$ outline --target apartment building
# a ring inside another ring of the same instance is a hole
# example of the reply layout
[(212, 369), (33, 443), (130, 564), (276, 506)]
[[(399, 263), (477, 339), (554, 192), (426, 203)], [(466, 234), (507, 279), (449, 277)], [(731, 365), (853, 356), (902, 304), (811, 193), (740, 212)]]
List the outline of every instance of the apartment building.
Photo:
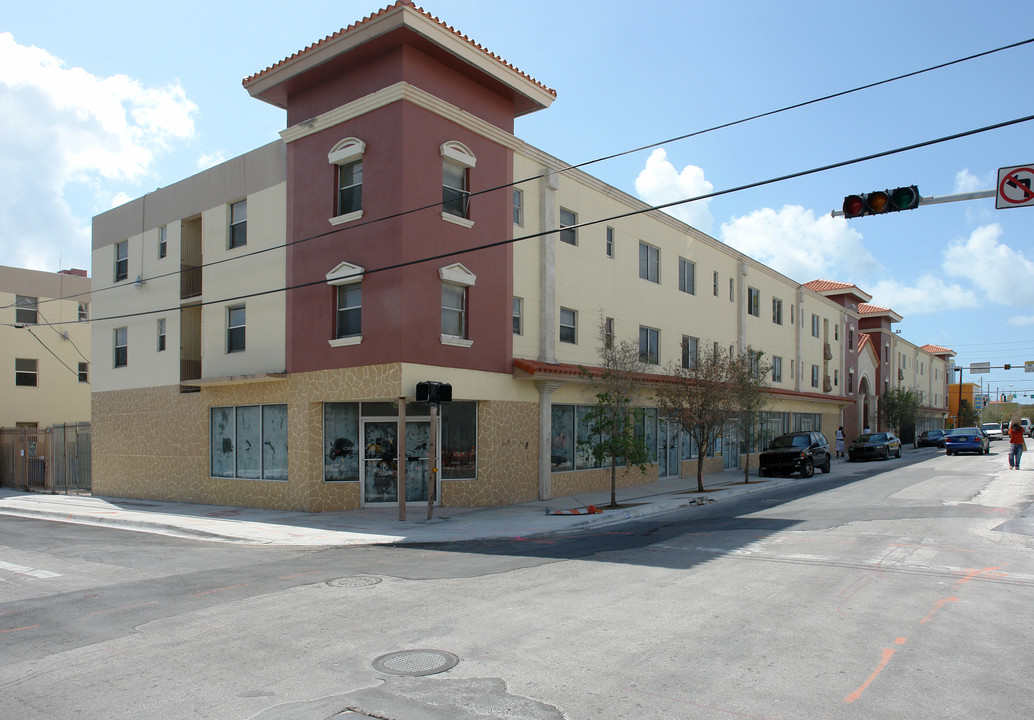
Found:
[[(829, 437), (857, 407), (857, 392), (845, 382), (859, 355), (844, 333), (858, 330), (860, 314), (694, 229), (515, 137), (514, 118), (549, 108), (557, 93), (407, 1), (402, 0), (243, 80), (247, 93), (287, 111), (282, 139), (93, 218), (95, 301), (93, 418), (95, 491), (107, 495), (319, 511), (398, 503), (401, 470), (407, 501), (459, 506), (507, 504), (609, 487), (609, 474), (579, 451), (578, 438), (593, 391), (580, 370), (598, 364), (598, 330), (604, 323), (617, 339), (635, 338), (660, 381), (669, 362), (688, 363), (707, 346), (764, 351), (774, 367), (765, 424), (772, 434), (795, 429), (819, 429)], [(696, 470), (692, 446), (645, 396), (642, 432), (656, 458), (645, 480)], [(449, 383), (453, 399), (436, 410), (416, 400), (416, 385), (425, 381)], [(713, 448), (708, 468), (738, 467), (740, 444), (731, 434)], [(618, 482), (644, 482), (637, 470)]]
[(0, 336), (0, 354), (4, 368), (2, 381), (6, 388), (0, 395), (0, 428), (44, 428), (56, 424), (90, 421), (91, 340), (88, 320), (90, 316), (90, 281), (85, 270), (67, 270), (55, 273), (0, 266)]

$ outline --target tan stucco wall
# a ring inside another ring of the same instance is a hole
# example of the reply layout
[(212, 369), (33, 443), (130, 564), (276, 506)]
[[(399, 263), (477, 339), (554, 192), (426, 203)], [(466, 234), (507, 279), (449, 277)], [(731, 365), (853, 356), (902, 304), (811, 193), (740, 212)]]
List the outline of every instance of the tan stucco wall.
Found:
[[(96, 495), (320, 512), (360, 507), (360, 487), (358, 482), (323, 482), (323, 403), (398, 397), (405, 371), (399, 364), (362, 368), (297, 374), (288, 379), (202, 387), (202, 392), (181, 394), (177, 385), (94, 393), (93, 400), (93, 485)], [(535, 402), (479, 401), (478, 422), (478, 472), (475, 480), (447, 480), (442, 482), (442, 506), (487, 506), (532, 501), (537, 493), (537, 433), (538, 411)], [(210, 407), (286, 403), (288, 407), (288, 480), (278, 481), (210, 477), (209, 426)]]

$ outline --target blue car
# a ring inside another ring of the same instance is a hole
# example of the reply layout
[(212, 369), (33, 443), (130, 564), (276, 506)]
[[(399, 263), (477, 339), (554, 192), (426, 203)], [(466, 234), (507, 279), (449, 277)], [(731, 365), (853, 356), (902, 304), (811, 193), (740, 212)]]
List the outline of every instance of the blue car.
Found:
[(989, 437), (978, 427), (964, 427), (949, 430), (945, 436), (945, 444), (946, 454), (950, 456), (962, 452), (974, 452), (978, 454), (989, 454)]

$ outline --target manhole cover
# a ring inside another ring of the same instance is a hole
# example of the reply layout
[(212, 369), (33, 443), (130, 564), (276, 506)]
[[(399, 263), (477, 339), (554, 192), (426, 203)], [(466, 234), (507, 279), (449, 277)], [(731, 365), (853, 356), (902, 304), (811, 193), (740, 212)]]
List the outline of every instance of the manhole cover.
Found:
[(419, 649), (395, 652), (384, 655), (374, 660), (373, 665), (374, 669), (387, 674), (401, 676), (422, 676), (440, 673), (449, 670), (459, 663), (459, 658), (454, 654), (438, 650)]
[(375, 585), (381, 582), (381, 578), (370, 576), (349, 576), (326, 581), (327, 585), (335, 587), (345, 587), (350, 588), (367, 587)]

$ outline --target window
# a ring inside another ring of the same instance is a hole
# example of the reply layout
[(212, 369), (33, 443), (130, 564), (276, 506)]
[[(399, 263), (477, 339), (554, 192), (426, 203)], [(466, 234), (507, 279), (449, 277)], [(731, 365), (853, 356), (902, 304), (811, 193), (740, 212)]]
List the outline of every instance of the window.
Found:
[(25, 359), (15, 358), (15, 382), (16, 386), (27, 387), (38, 387), (38, 359)]
[(523, 191), (515, 188), (513, 191), (513, 224), (523, 227), (524, 223)]
[[(454, 141), (442, 143), (440, 149), (443, 160), (442, 218), (447, 220), (453, 219), (469, 220), (469, 170), (476, 166), (476, 159), (471, 150), (461, 143)], [(458, 224), (468, 225), (469, 223), (462, 222)]]
[(441, 338), (443, 343), (469, 347), (472, 343), (469, 338), (468, 317), (469, 288), (475, 285), (476, 276), (460, 263), (439, 268), (439, 275), (442, 282), (441, 325)]
[(166, 350), (166, 318), (159, 318), (157, 321), (157, 351), (161, 352)]
[(38, 298), (29, 296), (16, 295), (16, 308), (15, 319), (17, 324), (38, 324)]
[(839, 385), (839, 371), (838, 369), (834, 369), (833, 383), (834, 387), (838, 387)]
[(229, 247), (231, 249), (247, 245), (247, 199), (230, 204)]
[(246, 346), (246, 306), (243, 305), (227, 307), (227, 353), (237, 352), (245, 350)]
[(114, 282), (118, 282), (127, 279), (128, 275), (128, 239), (115, 244)]
[(518, 297), (513, 297), (513, 307), (512, 311), (513, 315), (513, 335), (523, 335), (523, 299)]
[(782, 382), (782, 358), (778, 356), (773, 356), (772, 361), (772, 382)]
[(719, 276), (717, 271), (713, 271), (713, 295), (718, 298), (719, 292)]
[(682, 340), (682, 367), (686, 369), (691, 369), (697, 366), (699, 359), (699, 338), (683, 335)]
[(441, 319), (441, 335), (466, 338), (466, 288), (461, 286), (443, 283), (442, 288)]
[(640, 242), (639, 247), (639, 277), (655, 283), (659, 283), (659, 249), (646, 243)]
[(811, 386), (817, 388), (819, 385), (819, 366), (813, 364), (811, 367)]
[(114, 328), (114, 368), (126, 367), (128, 363), (128, 331), (127, 327)]
[(606, 227), (606, 256), (613, 259), (615, 255), (615, 232), (613, 227)]
[(287, 404), (247, 406), (213, 407), (210, 412), (210, 471), (212, 477), (276, 480), (287, 480)]
[(361, 159), (338, 165), (337, 202), (337, 216), (343, 216), (361, 212), (362, 208), (362, 198), (363, 164)]
[(790, 324), (794, 326), (795, 318), (794, 320), (795, 312), (795, 306), (791, 303), (790, 310)]
[(571, 245), (577, 245), (577, 229), (573, 226), (577, 225), (577, 214), (564, 208), (560, 208), (559, 213), (559, 224), (560, 230), (559, 237), (561, 241)]
[(167, 226), (162, 226), (158, 228), (158, 258), (161, 259), (167, 257)]
[(855, 345), (854, 338), (854, 331), (853, 327), (848, 329), (848, 351), (856, 351)]
[(848, 393), (853, 394), (854, 392), (854, 371), (852, 368), (849, 372), (847, 379), (847, 389)]
[(89, 383), (89, 363), (85, 362), (78, 362), (78, 381), (81, 383)]
[(729, 297), (730, 301), (734, 302), (735, 300), (734, 283), (734, 279), (730, 277), (729, 284)]
[(78, 320), (81, 322), (87, 321), (89, 318), (89, 304), (81, 301), (78, 305)]
[(838, 325), (834, 325), (834, 340), (839, 340), (839, 325), (837, 324)]
[(445, 404), (441, 407), (441, 443), (442, 479), (476, 479), (477, 435), (477, 402), (453, 402)]
[(652, 328), (640, 326), (640, 337), (639, 356), (642, 361), (651, 364), (659, 364), (659, 330)]
[(576, 344), (577, 340), (577, 313), (573, 310), (561, 307), (559, 321), (559, 341), (567, 343)]
[(790, 364), (790, 378), (791, 380), (795, 379), (795, 360), (791, 359)]
[(781, 325), (783, 324), (782, 315), (782, 300), (773, 297), (772, 304), (772, 317), (773, 323)]
[(818, 315), (812, 313), (811, 320), (811, 332), (812, 336), (817, 338), (820, 337), (820, 320)]
[(748, 286), (747, 296), (748, 304), (748, 313), (756, 317), (760, 317), (760, 290)]
[(336, 320), (335, 339), (360, 336), (362, 332), (361, 327), (362, 291), (360, 282), (354, 282), (336, 286)]
[(615, 331), (614, 328), (614, 318), (610, 317), (606, 317), (604, 323), (604, 348), (613, 348), (614, 344)]
[(363, 155), (365, 151), (366, 142), (354, 137), (348, 137), (337, 142), (330, 151), (327, 157), (330, 164), (335, 166), (335, 186), (336, 194), (334, 201), (335, 217), (330, 218), (330, 224), (337, 225), (360, 218), (362, 213)]
[(695, 263), (684, 258), (679, 258), (679, 290), (691, 294), (695, 294)]

